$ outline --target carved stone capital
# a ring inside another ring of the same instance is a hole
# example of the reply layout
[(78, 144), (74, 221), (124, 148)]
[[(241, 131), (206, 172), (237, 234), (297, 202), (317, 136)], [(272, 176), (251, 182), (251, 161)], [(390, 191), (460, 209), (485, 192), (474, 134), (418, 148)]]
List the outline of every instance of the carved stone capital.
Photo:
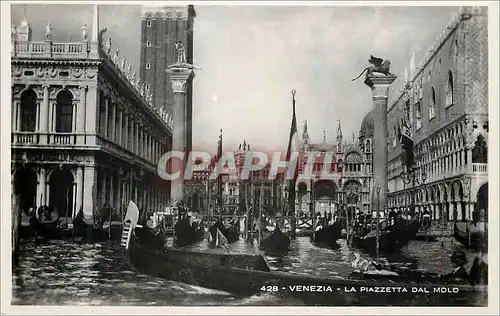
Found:
[(166, 71), (169, 75), (172, 85), (173, 93), (186, 93), (187, 82), (194, 77), (194, 72), (191, 67), (170, 66)]
[(180, 79), (180, 80), (175, 79), (171, 79), (171, 81), (173, 93), (186, 93), (187, 81), (185, 80)]
[(379, 97), (383, 97), (383, 96), (387, 97), (388, 93), (388, 89), (389, 87), (394, 81), (397, 77), (393, 75), (389, 76), (373, 76), (373, 75), (366, 78), (365, 83), (367, 85), (372, 89), (373, 93), (373, 98)]

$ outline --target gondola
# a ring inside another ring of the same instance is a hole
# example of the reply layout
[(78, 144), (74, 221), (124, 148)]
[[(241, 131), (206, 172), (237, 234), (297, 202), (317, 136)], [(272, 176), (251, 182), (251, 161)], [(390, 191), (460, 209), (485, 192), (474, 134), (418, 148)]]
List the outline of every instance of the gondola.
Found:
[[(390, 279), (371, 281), (373, 280), (325, 278), (271, 271), (265, 258), (260, 253), (248, 254), (203, 251), (172, 249), (164, 246), (162, 233), (154, 232), (146, 226), (141, 227), (130, 221), (124, 228), (122, 243), (126, 250), (126, 259), (132, 267), (141, 272), (171, 280), (224, 291), (241, 296), (248, 296), (273, 292), (283, 296), (298, 297), (305, 305), (370, 306), (396, 305), (401, 306), (468, 306), (472, 304), (487, 305), (486, 287), (460, 285), (454, 286), (458, 292), (435, 295), (415, 293), (411, 290), (415, 287), (425, 287), (431, 290), (439, 285), (428, 283), (410, 283), (406, 281), (394, 282)], [(382, 288), (406, 288), (404, 292), (375, 290)]]
[(329, 225), (323, 226), (321, 225), (317, 226), (315, 231), (311, 238), (313, 242), (319, 245), (323, 245), (333, 249), (337, 249), (341, 246), (336, 241), (342, 237), (342, 226), (339, 220)]
[(58, 238), (59, 233), (58, 232), (59, 216), (58, 211), (54, 210), (49, 213), (47, 212), (41, 214), (42, 221), (34, 215), (28, 216), (23, 211), (21, 222), (20, 237), (24, 238), (28, 238), (35, 237), (37, 240), (39, 236), (45, 239), (53, 239)]
[(262, 238), (260, 242), (260, 249), (266, 252), (271, 253), (280, 253), (289, 251), (290, 245), (290, 236), (282, 231), (280, 227), (277, 224), (273, 231), (269, 231), (267, 228), (262, 231)]
[(188, 246), (203, 240), (204, 236), (204, 230), (203, 226), (197, 222), (191, 222), (189, 218), (184, 218), (177, 222), (174, 227), (175, 231), (175, 245), (179, 247), (183, 247)]
[(454, 236), (460, 243), (469, 248), (480, 251), (487, 251), (488, 247), (488, 240), (487, 223), (485, 222), (479, 221), (470, 223), (466, 222), (456, 222), (454, 226)]
[(409, 223), (402, 219), (397, 219), (395, 223), (377, 232), (376, 230), (372, 230), (365, 234), (356, 233), (353, 237), (353, 244), (355, 247), (364, 249), (368, 253), (373, 254), (377, 254), (377, 234), (379, 235), (378, 250), (381, 253), (395, 253), (401, 250), (405, 246), (407, 245), (410, 240), (414, 239), (420, 227), (420, 221), (412, 221)]
[(217, 220), (218, 221), (209, 228), (210, 235), (211, 233), (212, 240), (215, 240), (217, 236), (217, 229), (219, 229), (222, 233), (229, 243), (233, 243), (239, 240), (240, 230), (239, 232), (239, 227), (238, 223), (233, 224), (229, 224), (227, 228), (221, 220)]

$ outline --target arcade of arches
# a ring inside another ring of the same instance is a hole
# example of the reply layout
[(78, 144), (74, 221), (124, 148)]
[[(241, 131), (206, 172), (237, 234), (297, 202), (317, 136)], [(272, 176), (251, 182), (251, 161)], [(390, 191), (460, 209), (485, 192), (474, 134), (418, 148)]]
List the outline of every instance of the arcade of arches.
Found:
[(482, 183), (476, 189), (472, 188), (470, 195), (468, 191), (468, 187), (475, 187), (470, 184), (471, 178), (463, 178), (459, 180), (453, 180), (439, 184), (426, 186), (413, 191), (396, 195), (389, 196), (388, 203), (389, 203), (388, 210), (402, 211), (409, 210), (414, 199), (415, 210), (421, 213), (427, 210), (430, 214), (432, 219), (436, 220), (442, 218), (449, 221), (468, 221), (473, 219), (473, 212), (482, 209), (487, 211), (488, 203), (488, 183)]
[[(83, 165), (68, 165), (36, 166), (24, 164), (15, 166), (12, 171), (12, 181), (13, 193), (19, 196), (21, 209), (26, 212), (31, 208), (36, 209), (41, 206), (53, 207), (58, 213), (61, 218), (74, 218), (79, 210), (83, 210), (87, 220), (92, 220), (87, 214), (92, 214), (94, 220), (101, 215), (107, 218), (111, 215), (112, 219), (121, 221), (126, 211), (128, 201), (134, 200), (138, 206), (148, 212), (165, 208), (168, 195), (168, 186), (160, 188), (154, 175), (137, 172), (132, 169), (125, 173), (120, 167), (118, 174), (115, 169)], [(110, 209), (111, 213), (103, 213), (104, 209)]]

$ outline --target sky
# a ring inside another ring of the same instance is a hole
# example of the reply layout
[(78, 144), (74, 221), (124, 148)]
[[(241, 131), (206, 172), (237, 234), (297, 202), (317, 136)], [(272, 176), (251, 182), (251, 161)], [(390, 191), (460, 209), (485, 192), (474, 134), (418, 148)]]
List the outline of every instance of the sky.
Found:
[[(371, 92), (362, 79), (352, 82), (362, 69), (369, 66), (368, 60), (371, 55), (391, 60), (391, 72), (399, 77), (391, 87), (391, 96), (398, 94), (404, 75), (405, 67), (409, 67), (410, 52), (415, 52), (417, 65), (459, 7), (443, 6), (414, 7), (410, 6), (310, 6), (306, 3), (300, 6), (195, 5), (196, 14), (194, 32), (194, 64), (200, 67), (194, 80), (193, 113), (193, 150), (215, 150), (220, 128), (224, 136), (224, 150), (232, 150), (245, 140), (256, 150), (286, 150), (289, 135), (292, 113), (291, 90), (296, 89), (296, 111), (299, 130), (301, 136), (304, 119), (307, 119), (309, 135), (313, 142), (322, 142), (324, 131), (329, 142), (335, 142), (337, 121), (341, 120), (344, 139), (351, 143), (354, 134), (357, 139), (362, 119), (373, 107)], [(46, 23), (51, 22), (54, 41), (80, 41), (82, 24), (92, 25), (92, 5), (66, 4), (17, 4), (11, 6), (12, 22), (18, 25), (25, 13), (33, 31), (33, 40), (44, 40)], [(117, 5), (99, 5), (100, 28), (108, 27), (105, 36), (112, 38), (114, 48), (119, 48), (121, 56), (138, 66), (140, 55), (140, 30), (141, 6), (121, 4)]]

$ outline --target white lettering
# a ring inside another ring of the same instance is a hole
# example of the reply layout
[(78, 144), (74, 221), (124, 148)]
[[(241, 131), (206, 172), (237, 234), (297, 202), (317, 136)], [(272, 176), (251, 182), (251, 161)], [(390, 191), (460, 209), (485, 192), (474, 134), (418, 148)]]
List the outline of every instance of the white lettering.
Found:
[[(161, 156), (158, 162), (157, 167), (157, 172), (160, 178), (164, 180), (175, 180), (179, 179), (182, 169), (181, 170), (174, 173), (170, 173), (168, 166), (169, 159), (176, 158), (180, 160), (180, 166), (182, 166), (182, 164), (184, 157), (184, 153), (180, 151), (169, 151)], [(170, 165), (173, 165), (171, 161)]]

